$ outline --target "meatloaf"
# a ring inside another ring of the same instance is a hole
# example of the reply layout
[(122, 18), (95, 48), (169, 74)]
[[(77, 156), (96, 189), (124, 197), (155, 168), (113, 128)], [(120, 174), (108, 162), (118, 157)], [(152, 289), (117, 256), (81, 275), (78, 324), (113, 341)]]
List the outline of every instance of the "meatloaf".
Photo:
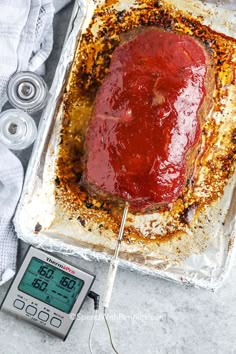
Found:
[(93, 109), (86, 136), (86, 153), (84, 175), (84, 180), (91, 193), (97, 193), (104, 198), (111, 198), (128, 202), (132, 211), (146, 211), (175, 201), (181, 193), (188, 179), (192, 176), (196, 159), (201, 141), (201, 126), (208, 115), (212, 105), (212, 95), (214, 84), (213, 67), (209, 52), (199, 41), (188, 35), (182, 35), (172, 32), (166, 32), (155, 29), (148, 29), (117, 47), (113, 54), (108, 75), (101, 85), (96, 96)]

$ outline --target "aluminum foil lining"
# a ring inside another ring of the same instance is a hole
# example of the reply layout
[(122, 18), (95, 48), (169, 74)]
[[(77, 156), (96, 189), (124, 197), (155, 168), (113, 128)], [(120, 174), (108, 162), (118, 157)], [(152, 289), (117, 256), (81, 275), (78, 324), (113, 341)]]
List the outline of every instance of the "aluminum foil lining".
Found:
[[(22, 196), (15, 215), (14, 222), (18, 237), (29, 243), (48, 251), (77, 255), (88, 260), (94, 259), (108, 261), (111, 255), (106, 252), (106, 245), (100, 249), (91, 243), (90, 247), (82, 241), (89, 236), (84, 230), (66, 222), (61, 214), (59, 223), (56, 218), (57, 208), (55, 200), (55, 171), (59, 145), (60, 125), (63, 115), (63, 106), (60, 104), (78, 41), (88, 26), (92, 17), (95, 6), (94, 1), (78, 0), (75, 4), (65, 42), (50, 93), (50, 97), (43, 113), (39, 129), (39, 135), (33, 150), (25, 180)], [(229, 270), (236, 248), (235, 243), (236, 230), (235, 223), (235, 175), (228, 182), (223, 196), (215, 206), (206, 210), (205, 219), (210, 220), (207, 225), (208, 233), (212, 235), (204, 251), (198, 253), (194, 252), (184, 260), (177, 262), (173, 261), (171, 255), (171, 248), (168, 249), (164, 258), (160, 259), (153, 258), (151, 262), (140, 255), (135, 260), (135, 255), (130, 254), (121, 260), (121, 266), (132, 270), (198, 286), (213, 289), (219, 286)], [(197, 17), (207, 12), (207, 16), (203, 16), (203, 22), (215, 30), (235, 38), (236, 14), (236, 7), (233, 1), (224, 2), (224, 5), (211, 1), (203, 4), (198, 2), (193, 3), (188, 0), (171, 0), (178, 9), (186, 9)], [(115, 248), (115, 238), (109, 242), (111, 247)], [(125, 2), (120, 5), (122, 10), (126, 6)], [(41, 220), (43, 220), (44, 227), (41, 231)]]

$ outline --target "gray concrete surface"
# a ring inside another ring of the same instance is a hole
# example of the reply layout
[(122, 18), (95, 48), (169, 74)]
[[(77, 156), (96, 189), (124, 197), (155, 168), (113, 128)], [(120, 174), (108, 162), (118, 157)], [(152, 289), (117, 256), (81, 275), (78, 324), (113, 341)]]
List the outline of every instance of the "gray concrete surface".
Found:
[[(189, 288), (156, 278), (140, 275), (134, 272), (119, 270), (113, 294), (109, 320), (115, 344), (120, 354), (236, 354), (236, 283), (235, 278), (236, 268), (235, 264), (229, 277), (222, 287), (215, 293), (201, 289)], [(66, 342), (62, 342), (56, 338), (8, 315), (0, 312), (0, 354), (88, 354), (88, 336), (92, 324), (93, 304), (89, 298), (83, 306), (80, 319), (77, 320)], [(49, 85), (52, 79), (62, 44), (71, 9), (71, 5), (56, 16), (54, 25), (55, 31), (55, 41), (54, 50), (47, 64), (48, 73), (46, 79)], [(109, 338), (103, 321), (99, 316), (95, 323), (93, 346), (95, 354), (111, 354), (112, 350), (109, 344)], [(72, 262), (93, 272), (98, 276), (93, 289), (102, 295), (106, 279), (108, 266), (102, 263), (81, 261), (80, 259), (70, 258)], [(23, 154), (18, 154), (26, 168), (31, 149), (27, 149)], [(27, 246), (21, 242), (19, 246), (19, 263), (25, 253)], [(0, 288), (0, 301), (3, 299), (9, 284)]]

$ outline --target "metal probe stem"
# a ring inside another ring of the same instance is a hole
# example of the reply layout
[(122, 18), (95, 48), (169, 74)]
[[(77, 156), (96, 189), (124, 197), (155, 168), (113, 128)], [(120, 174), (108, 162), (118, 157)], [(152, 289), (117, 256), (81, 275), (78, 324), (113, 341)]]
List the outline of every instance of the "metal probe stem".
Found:
[(107, 278), (106, 289), (105, 288), (104, 302), (103, 304), (104, 308), (108, 308), (110, 303), (111, 296), (115, 280), (118, 265), (119, 261), (118, 257), (124, 232), (129, 206), (129, 205), (127, 202), (123, 211), (123, 214), (117, 240), (117, 243), (114, 254), (111, 260)]
[(123, 236), (124, 232), (124, 229), (126, 222), (129, 206), (127, 202), (123, 211), (123, 214), (119, 231), (117, 242), (117, 244), (113, 258), (114, 257), (116, 260), (118, 257), (119, 253)]

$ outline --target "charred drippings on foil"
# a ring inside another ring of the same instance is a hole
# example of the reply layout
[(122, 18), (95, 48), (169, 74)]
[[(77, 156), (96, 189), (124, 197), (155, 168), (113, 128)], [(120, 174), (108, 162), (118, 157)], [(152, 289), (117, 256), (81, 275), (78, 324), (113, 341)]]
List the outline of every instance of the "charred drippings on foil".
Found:
[(38, 221), (37, 224), (35, 226), (35, 231), (34, 229), (35, 234), (37, 234), (42, 230), (42, 226)]
[[(107, 8), (110, 3), (97, 9), (87, 32), (83, 35), (79, 50), (77, 53), (69, 85), (69, 89), (64, 98), (65, 112), (61, 135), (63, 140), (58, 161), (57, 192), (58, 198), (72, 214), (76, 215), (76, 210), (80, 209), (80, 218), (86, 226), (86, 219), (104, 225), (102, 229), (111, 229), (116, 233), (119, 228), (122, 210), (108, 202), (101, 201), (91, 197), (79, 184), (82, 174), (82, 161), (84, 153), (83, 148), (88, 119), (90, 118), (94, 99), (97, 91), (108, 71), (112, 53), (121, 41), (120, 35), (140, 26), (156, 26), (164, 30), (191, 35), (203, 42), (212, 54), (215, 65), (215, 76), (216, 88), (214, 92), (214, 111), (222, 112), (223, 108), (222, 98), (227, 95), (227, 85), (235, 82), (235, 69), (231, 60), (236, 47), (235, 41), (215, 32), (193, 19), (180, 13), (173, 15), (172, 10), (163, 9), (158, 1), (140, 2), (139, 6), (128, 12), (122, 11), (118, 12), (111, 7)], [(208, 152), (213, 148), (219, 133), (219, 127), (211, 116), (204, 125), (202, 133), (204, 140), (204, 149), (201, 156), (196, 164), (196, 171), (204, 169), (205, 175), (204, 186), (198, 179), (198, 173), (196, 172), (195, 179), (188, 183), (183, 193), (172, 206), (160, 207), (158, 213), (169, 213), (174, 221), (170, 225), (166, 225), (166, 235), (152, 235), (150, 224), (150, 234), (145, 238), (135, 227), (127, 226), (124, 239), (128, 242), (158, 242), (165, 241), (173, 237), (178, 237), (179, 231), (187, 229), (189, 221), (189, 210), (191, 210), (191, 218), (196, 217), (200, 210), (219, 198), (222, 194), (229, 177), (233, 174), (235, 166), (235, 130), (227, 132), (225, 136), (225, 149), (212, 160), (208, 159)], [(92, 32), (93, 26), (101, 20), (104, 24), (95, 41)], [(204, 195), (200, 198), (198, 192), (200, 188)]]

